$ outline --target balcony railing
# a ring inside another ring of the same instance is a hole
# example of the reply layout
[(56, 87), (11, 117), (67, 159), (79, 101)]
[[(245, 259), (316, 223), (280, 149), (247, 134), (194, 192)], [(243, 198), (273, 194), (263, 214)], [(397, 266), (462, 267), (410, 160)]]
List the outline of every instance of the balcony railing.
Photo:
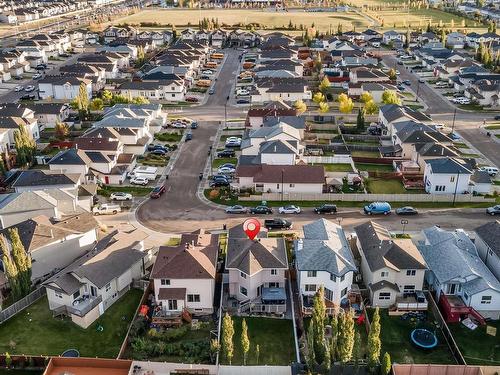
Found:
[(90, 311), (102, 302), (102, 296), (97, 296), (99, 297), (92, 297), (79, 302), (78, 304), (70, 306), (66, 306), (66, 309), (68, 313), (76, 315), (80, 317), (84, 316)]

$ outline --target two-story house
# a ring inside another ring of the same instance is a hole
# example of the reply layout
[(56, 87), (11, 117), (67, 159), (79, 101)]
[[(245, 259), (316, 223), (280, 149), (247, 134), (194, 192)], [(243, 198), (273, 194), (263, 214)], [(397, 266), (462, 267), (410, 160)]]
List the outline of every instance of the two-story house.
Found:
[(201, 230), (182, 235), (179, 245), (175, 246), (161, 246), (151, 275), (154, 283), (154, 293), (156, 304), (160, 309), (155, 313), (155, 317), (178, 315), (186, 310), (195, 315), (208, 314), (213, 312), (214, 305), (215, 281), (218, 252), (218, 235), (209, 234)]
[(475, 244), (480, 258), (495, 276), (500, 281), (500, 221), (496, 220), (482, 225), (475, 229), (476, 236), (475, 237)]
[(321, 219), (303, 226), (304, 237), (295, 241), (294, 246), (296, 266), (298, 273), (297, 277), (303, 309), (311, 310), (313, 299), (320, 286), (324, 287), (325, 303), (329, 311), (338, 309), (342, 299), (346, 298), (351, 288), (356, 267), (351, 249), (342, 227), (325, 219)]
[(372, 305), (387, 308), (397, 303), (399, 298), (422, 290), (425, 273), (427, 266), (421, 254), (410, 239), (400, 239), (392, 238), (388, 230), (378, 223), (370, 221), (354, 227), (356, 242), (361, 258), (361, 270), (363, 279), (370, 292), (370, 298)]

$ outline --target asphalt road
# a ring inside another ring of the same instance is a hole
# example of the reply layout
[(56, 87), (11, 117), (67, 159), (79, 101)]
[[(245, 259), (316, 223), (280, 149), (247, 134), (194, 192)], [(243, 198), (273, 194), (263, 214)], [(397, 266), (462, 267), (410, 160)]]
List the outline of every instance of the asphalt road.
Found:
[[(454, 121), (454, 126), (456, 130), (463, 138), (469, 142), (496, 166), (500, 167), (500, 145), (485, 135), (479, 132), (479, 128), (483, 123), (491, 121), (496, 114), (494, 113), (466, 111), (456, 107), (450, 102), (434, 90), (427, 83), (419, 83), (417, 76), (401, 66), (397, 65), (397, 61), (395, 55), (384, 55), (383, 60), (386, 65), (394, 68), (400, 71), (399, 80), (410, 80), (412, 90), (423, 100), (428, 107), (426, 111), (438, 123), (443, 123), (451, 128)], [(455, 116), (455, 121), (452, 120)]]

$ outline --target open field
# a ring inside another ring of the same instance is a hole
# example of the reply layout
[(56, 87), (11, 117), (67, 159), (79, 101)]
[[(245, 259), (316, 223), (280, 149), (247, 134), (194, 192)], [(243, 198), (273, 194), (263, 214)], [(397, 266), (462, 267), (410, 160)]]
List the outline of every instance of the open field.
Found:
[(221, 25), (231, 26), (233, 25), (255, 23), (262, 25), (262, 29), (274, 30), (272, 29), (287, 27), (290, 21), (298, 26), (301, 24), (308, 26), (314, 23), (316, 27), (319, 31), (326, 32), (331, 27), (335, 29), (340, 22), (343, 26), (343, 30), (348, 30), (355, 26), (358, 30), (369, 26), (370, 22), (365, 18), (358, 14), (353, 12), (343, 13), (323, 12), (325, 13), (309, 12), (305, 12), (301, 10), (286, 12), (277, 12), (255, 9), (203, 9), (201, 13), (195, 9), (149, 9), (123, 18), (115, 20), (113, 24), (121, 24), (126, 23), (139, 25), (143, 22), (154, 23), (158, 23), (158, 26), (165, 26), (174, 24), (177, 27), (197, 26), (200, 19), (205, 17), (218, 19)]
[[(41, 355), (59, 355), (67, 349), (73, 348), (78, 350), (83, 357), (93, 357), (116, 358), (127, 330), (129, 324), (133, 317), (142, 295), (142, 291), (133, 288), (111, 306), (105, 313), (86, 329), (79, 327), (69, 319), (53, 318), (48, 306), (47, 298), (44, 297), (0, 326), (0, 353), (8, 352), (12, 354)], [(101, 332), (96, 329), (99, 324), (105, 329)]]

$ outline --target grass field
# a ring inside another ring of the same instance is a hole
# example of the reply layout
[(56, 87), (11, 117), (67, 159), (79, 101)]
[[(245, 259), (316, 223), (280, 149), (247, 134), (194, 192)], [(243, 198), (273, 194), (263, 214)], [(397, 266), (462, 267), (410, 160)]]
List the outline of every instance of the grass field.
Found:
[[(258, 364), (261, 365), (288, 365), (295, 360), (294, 339), (292, 321), (288, 320), (267, 318), (257, 318), (247, 317), (246, 322), (248, 326), (248, 333), (250, 344), (250, 349), (247, 358), (247, 365), (257, 365), (256, 350), (256, 345), (259, 345), (260, 354)], [(243, 354), (240, 343), (242, 318), (238, 317), (232, 317), (235, 332), (233, 337), (234, 349), (234, 356), (232, 360), (232, 365), (243, 365)], [(223, 363), (226, 363), (226, 359), (222, 358)]]
[[(376, 13), (368, 11), (367, 15), (374, 17), (380, 22), (383, 21), (385, 28), (393, 28), (395, 22), (397, 28), (409, 26), (414, 27), (425, 27), (430, 20), (434, 24), (441, 22), (447, 26), (451, 23), (452, 19), (455, 27), (460, 27), (461, 23), (464, 18), (450, 13), (435, 9), (411, 9), (408, 11), (401, 11), (401, 9), (391, 9), (390, 7), (385, 9), (376, 11)], [(473, 26), (473, 21), (469, 20), (465, 20), (465, 21), (469, 28)]]
[[(116, 358), (127, 330), (129, 324), (133, 317), (143, 292), (136, 289), (132, 289), (116, 302), (95, 322), (86, 329), (81, 328), (68, 319), (53, 318), (48, 306), (47, 298), (44, 297), (0, 326), (0, 353), (8, 352), (12, 354), (41, 355), (59, 355), (67, 349), (74, 348), (78, 350), (83, 357), (93, 357)], [(101, 325), (104, 329), (101, 333), (96, 330), (97, 325)]]
[(500, 322), (489, 322), (488, 325), (493, 326), (497, 328), (497, 333), (496, 337), (486, 334), (486, 326), (476, 328), (476, 330), (472, 331), (461, 324), (449, 324), (449, 327), (467, 363), (475, 365), (485, 365), (500, 366)]
[(198, 9), (149, 9), (138, 13), (115, 20), (113, 24), (121, 24), (125, 23), (138, 25), (142, 22), (158, 23), (161, 27), (174, 24), (176, 27), (197, 26), (200, 19), (205, 17), (218, 19), (222, 26), (232, 26), (241, 23), (242, 24), (256, 23), (262, 25), (261, 29), (273, 29), (286, 27), (290, 21), (298, 26), (301, 24), (309, 26), (314, 23), (318, 30), (324, 32), (328, 31), (330, 27), (336, 28), (339, 23), (343, 25), (344, 30), (349, 30), (355, 25), (357, 29), (361, 29), (370, 25), (370, 21), (355, 12), (341, 13), (329, 13), (305, 12), (301, 10), (286, 12), (275, 12), (256, 9), (232, 9), (228, 10), (220, 9), (203, 9), (201, 13)]
[(330, 172), (352, 172), (352, 168), (351, 164), (345, 163), (339, 163), (337, 164), (317, 164), (319, 165), (323, 165), (325, 169), (325, 171)]

